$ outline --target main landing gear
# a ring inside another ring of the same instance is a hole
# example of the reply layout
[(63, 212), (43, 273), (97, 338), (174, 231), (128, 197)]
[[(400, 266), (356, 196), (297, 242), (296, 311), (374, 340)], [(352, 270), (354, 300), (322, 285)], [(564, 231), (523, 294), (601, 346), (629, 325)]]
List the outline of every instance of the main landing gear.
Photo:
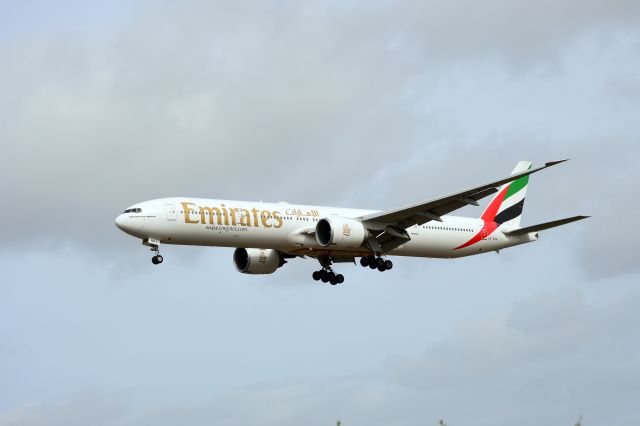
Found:
[(390, 260), (386, 260), (381, 257), (376, 257), (372, 255), (360, 258), (360, 262), (361, 266), (366, 267), (368, 266), (372, 269), (377, 269), (381, 272), (392, 269), (393, 267), (393, 262)]
[(330, 267), (333, 262), (332, 258), (328, 256), (322, 256), (318, 258), (318, 260), (322, 267), (322, 269), (318, 271), (313, 272), (312, 276), (315, 281), (321, 281), (325, 283), (329, 282), (332, 285), (340, 284), (344, 282), (344, 276), (341, 274), (336, 274), (334, 270)]
[(344, 282), (344, 276), (341, 274), (336, 274), (331, 268), (327, 267), (317, 271), (313, 272), (312, 276), (315, 281), (321, 281), (325, 283), (329, 282), (332, 285), (340, 284)]

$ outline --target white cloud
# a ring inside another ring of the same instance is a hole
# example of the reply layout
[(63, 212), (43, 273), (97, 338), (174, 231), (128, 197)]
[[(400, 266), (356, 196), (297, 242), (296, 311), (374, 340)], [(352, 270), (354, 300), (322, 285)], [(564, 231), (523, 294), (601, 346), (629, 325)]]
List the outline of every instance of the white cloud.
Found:
[(91, 424), (98, 426), (117, 425), (121, 420), (126, 419), (126, 413), (130, 410), (129, 403), (129, 396), (125, 391), (119, 394), (90, 391), (74, 393), (52, 403), (31, 403), (6, 411), (0, 415), (0, 425), (7, 426), (21, 425), (26, 426), (48, 425), (53, 426), (70, 426)]
[(99, 409), (106, 413), (104, 424), (115, 425), (143, 424), (166, 425), (178, 423), (232, 425), (255, 424), (271, 425), (330, 424), (340, 417), (345, 424), (396, 425), (435, 424), (440, 417), (452, 424), (506, 425), (511, 424), (535, 425), (543, 421), (555, 424), (572, 424), (581, 412), (589, 423), (600, 423), (610, 419), (621, 425), (633, 425), (638, 414), (635, 402), (635, 384), (640, 378), (633, 367), (640, 359), (635, 343), (640, 336), (630, 324), (639, 321), (636, 306), (640, 297), (636, 291), (626, 292), (623, 298), (614, 298), (605, 302), (587, 300), (583, 291), (571, 286), (565, 286), (555, 293), (540, 293), (519, 303), (509, 310), (465, 324), (439, 343), (431, 345), (420, 358), (393, 358), (382, 368), (359, 375), (345, 376), (332, 380), (296, 380), (222, 392), (205, 402), (175, 403), (161, 407), (135, 403), (141, 395), (73, 395), (55, 403), (32, 404), (0, 414), (0, 424), (15, 425), (40, 424), (57, 425)]

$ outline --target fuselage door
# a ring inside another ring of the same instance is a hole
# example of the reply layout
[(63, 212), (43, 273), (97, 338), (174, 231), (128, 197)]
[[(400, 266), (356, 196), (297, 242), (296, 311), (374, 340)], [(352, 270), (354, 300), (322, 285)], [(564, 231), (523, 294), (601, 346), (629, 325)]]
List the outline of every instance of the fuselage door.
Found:
[(177, 210), (175, 205), (173, 204), (165, 204), (165, 209), (167, 220), (171, 221), (175, 221), (177, 218)]

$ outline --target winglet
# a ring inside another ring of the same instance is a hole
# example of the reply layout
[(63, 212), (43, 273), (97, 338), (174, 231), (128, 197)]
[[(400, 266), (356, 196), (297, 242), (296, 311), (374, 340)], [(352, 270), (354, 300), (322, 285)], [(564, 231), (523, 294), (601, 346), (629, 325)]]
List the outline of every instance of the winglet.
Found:
[(562, 160), (558, 160), (545, 163), (545, 167), (549, 167), (565, 162), (570, 160), (568, 159), (564, 159)]

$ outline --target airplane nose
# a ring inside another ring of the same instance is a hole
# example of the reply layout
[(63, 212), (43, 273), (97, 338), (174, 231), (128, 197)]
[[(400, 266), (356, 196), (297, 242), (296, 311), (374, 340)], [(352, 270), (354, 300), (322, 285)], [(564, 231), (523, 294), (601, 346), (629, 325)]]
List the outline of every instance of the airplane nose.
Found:
[(126, 223), (125, 225), (126, 220), (123, 214), (120, 215), (115, 218), (115, 225), (121, 230), (125, 231)]
[(145, 219), (142, 217), (132, 217), (124, 212), (115, 218), (115, 225), (121, 230), (126, 233), (133, 235), (137, 233), (143, 229), (145, 224)]

